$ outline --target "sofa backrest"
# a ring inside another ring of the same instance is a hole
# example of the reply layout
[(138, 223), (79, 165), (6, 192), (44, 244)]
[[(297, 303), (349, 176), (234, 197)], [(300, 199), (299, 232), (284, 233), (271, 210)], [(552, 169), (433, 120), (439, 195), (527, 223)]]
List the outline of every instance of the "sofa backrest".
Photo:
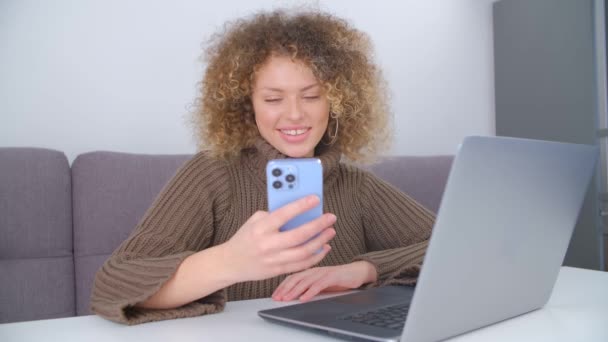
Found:
[(383, 159), (378, 163), (371, 165), (368, 169), (381, 178), (387, 181), (399, 189), (413, 198), (428, 209), (435, 213), (438, 211), (441, 199), (453, 160), (453, 156), (403, 156), (387, 157)]
[(61, 152), (46, 149), (28, 148), (0, 148), (0, 323), (73, 316), (75, 312), (74, 285), (74, 274), (72, 250), (72, 226), (70, 169), (66, 156)]

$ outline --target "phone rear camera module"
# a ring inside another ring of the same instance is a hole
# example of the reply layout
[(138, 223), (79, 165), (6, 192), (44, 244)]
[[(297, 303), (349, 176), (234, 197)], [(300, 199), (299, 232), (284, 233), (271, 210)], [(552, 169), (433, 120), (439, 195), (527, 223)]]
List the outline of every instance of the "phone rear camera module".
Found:
[[(282, 183), (279, 181), (274, 181), (273, 183), (273, 187), (276, 189), (280, 189), (282, 187)], [(276, 169), (272, 171), (274, 172), (272, 173), (274, 173), (275, 170), (277, 170), (279, 169)], [(280, 173), (280, 170), (279, 171)]]
[(287, 182), (291, 183), (295, 181), (295, 176), (291, 174), (288, 174), (285, 178)]
[(276, 177), (277, 177), (281, 176), (282, 172), (281, 169), (277, 168), (276, 168), (272, 170), (272, 175)]

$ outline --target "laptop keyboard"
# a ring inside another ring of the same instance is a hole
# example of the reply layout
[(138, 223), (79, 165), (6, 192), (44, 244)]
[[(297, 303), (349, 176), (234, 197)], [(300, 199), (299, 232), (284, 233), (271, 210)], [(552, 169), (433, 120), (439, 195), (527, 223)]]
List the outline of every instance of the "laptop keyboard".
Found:
[(398, 330), (403, 330), (405, 320), (409, 309), (409, 302), (397, 305), (385, 307), (369, 311), (341, 317), (341, 319), (364, 324)]

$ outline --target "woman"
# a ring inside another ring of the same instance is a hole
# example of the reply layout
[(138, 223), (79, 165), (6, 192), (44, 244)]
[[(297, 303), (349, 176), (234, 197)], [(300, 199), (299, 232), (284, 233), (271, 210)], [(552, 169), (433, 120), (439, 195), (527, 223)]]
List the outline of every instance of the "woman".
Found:
[[(387, 138), (388, 105), (381, 75), (371, 56), (371, 45), (366, 35), (342, 20), (328, 14), (313, 12), (288, 13), (276, 11), (233, 22), (213, 39), (207, 51), (207, 65), (195, 120), (201, 140), (209, 147), (186, 163), (166, 186), (128, 239), (118, 248), (97, 273), (91, 303), (93, 312), (112, 320), (128, 324), (220, 312), (226, 301), (267, 297), (282, 301), (309, 300), (320, 292), (399, 283), (410, 284), (415, 282), (426, 248), (434, 216), (410, 198), (369, 173), (341, 162), (341, 156), (356, 162), (372, 157)], [(308, 196), (270, 213), (266, 212), (265, 165), (269, 159), (314, 157), (321, 159), (324, 171), (324, 216), (291, 231), (279, 233), (279, 227), (293, 217), (315, 206), (320, 199)]]

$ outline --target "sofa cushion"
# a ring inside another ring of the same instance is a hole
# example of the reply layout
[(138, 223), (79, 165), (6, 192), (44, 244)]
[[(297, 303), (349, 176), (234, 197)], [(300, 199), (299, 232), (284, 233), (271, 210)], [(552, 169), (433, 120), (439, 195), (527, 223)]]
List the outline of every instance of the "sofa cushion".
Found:
[(0, 323), (15, 322), (75, 316), (74, 264), (72, 255), (60, 257), (34, 258), (0, 259), (0, 269), (3, 275), (0, 284)]
[(107, 152), (94, 152), (79, 155), (72, 164), (74, 247), (76, 282), (76, 310), (78, 315), (90, 314), (89, 304), (94, 274), (108, 256), (127, 238), (165, 184), (182, 164), (192, 156), (188, 155), (149, 155)]
[(0, 323), (37, 319), (72, 316), (75, 312), (74, 279), (72, 248), (71, 183), (69, 165), (66, 157), (62, 152), (36, 148), (0, 148), (0, 268), (3, 274), (0, 278)]

